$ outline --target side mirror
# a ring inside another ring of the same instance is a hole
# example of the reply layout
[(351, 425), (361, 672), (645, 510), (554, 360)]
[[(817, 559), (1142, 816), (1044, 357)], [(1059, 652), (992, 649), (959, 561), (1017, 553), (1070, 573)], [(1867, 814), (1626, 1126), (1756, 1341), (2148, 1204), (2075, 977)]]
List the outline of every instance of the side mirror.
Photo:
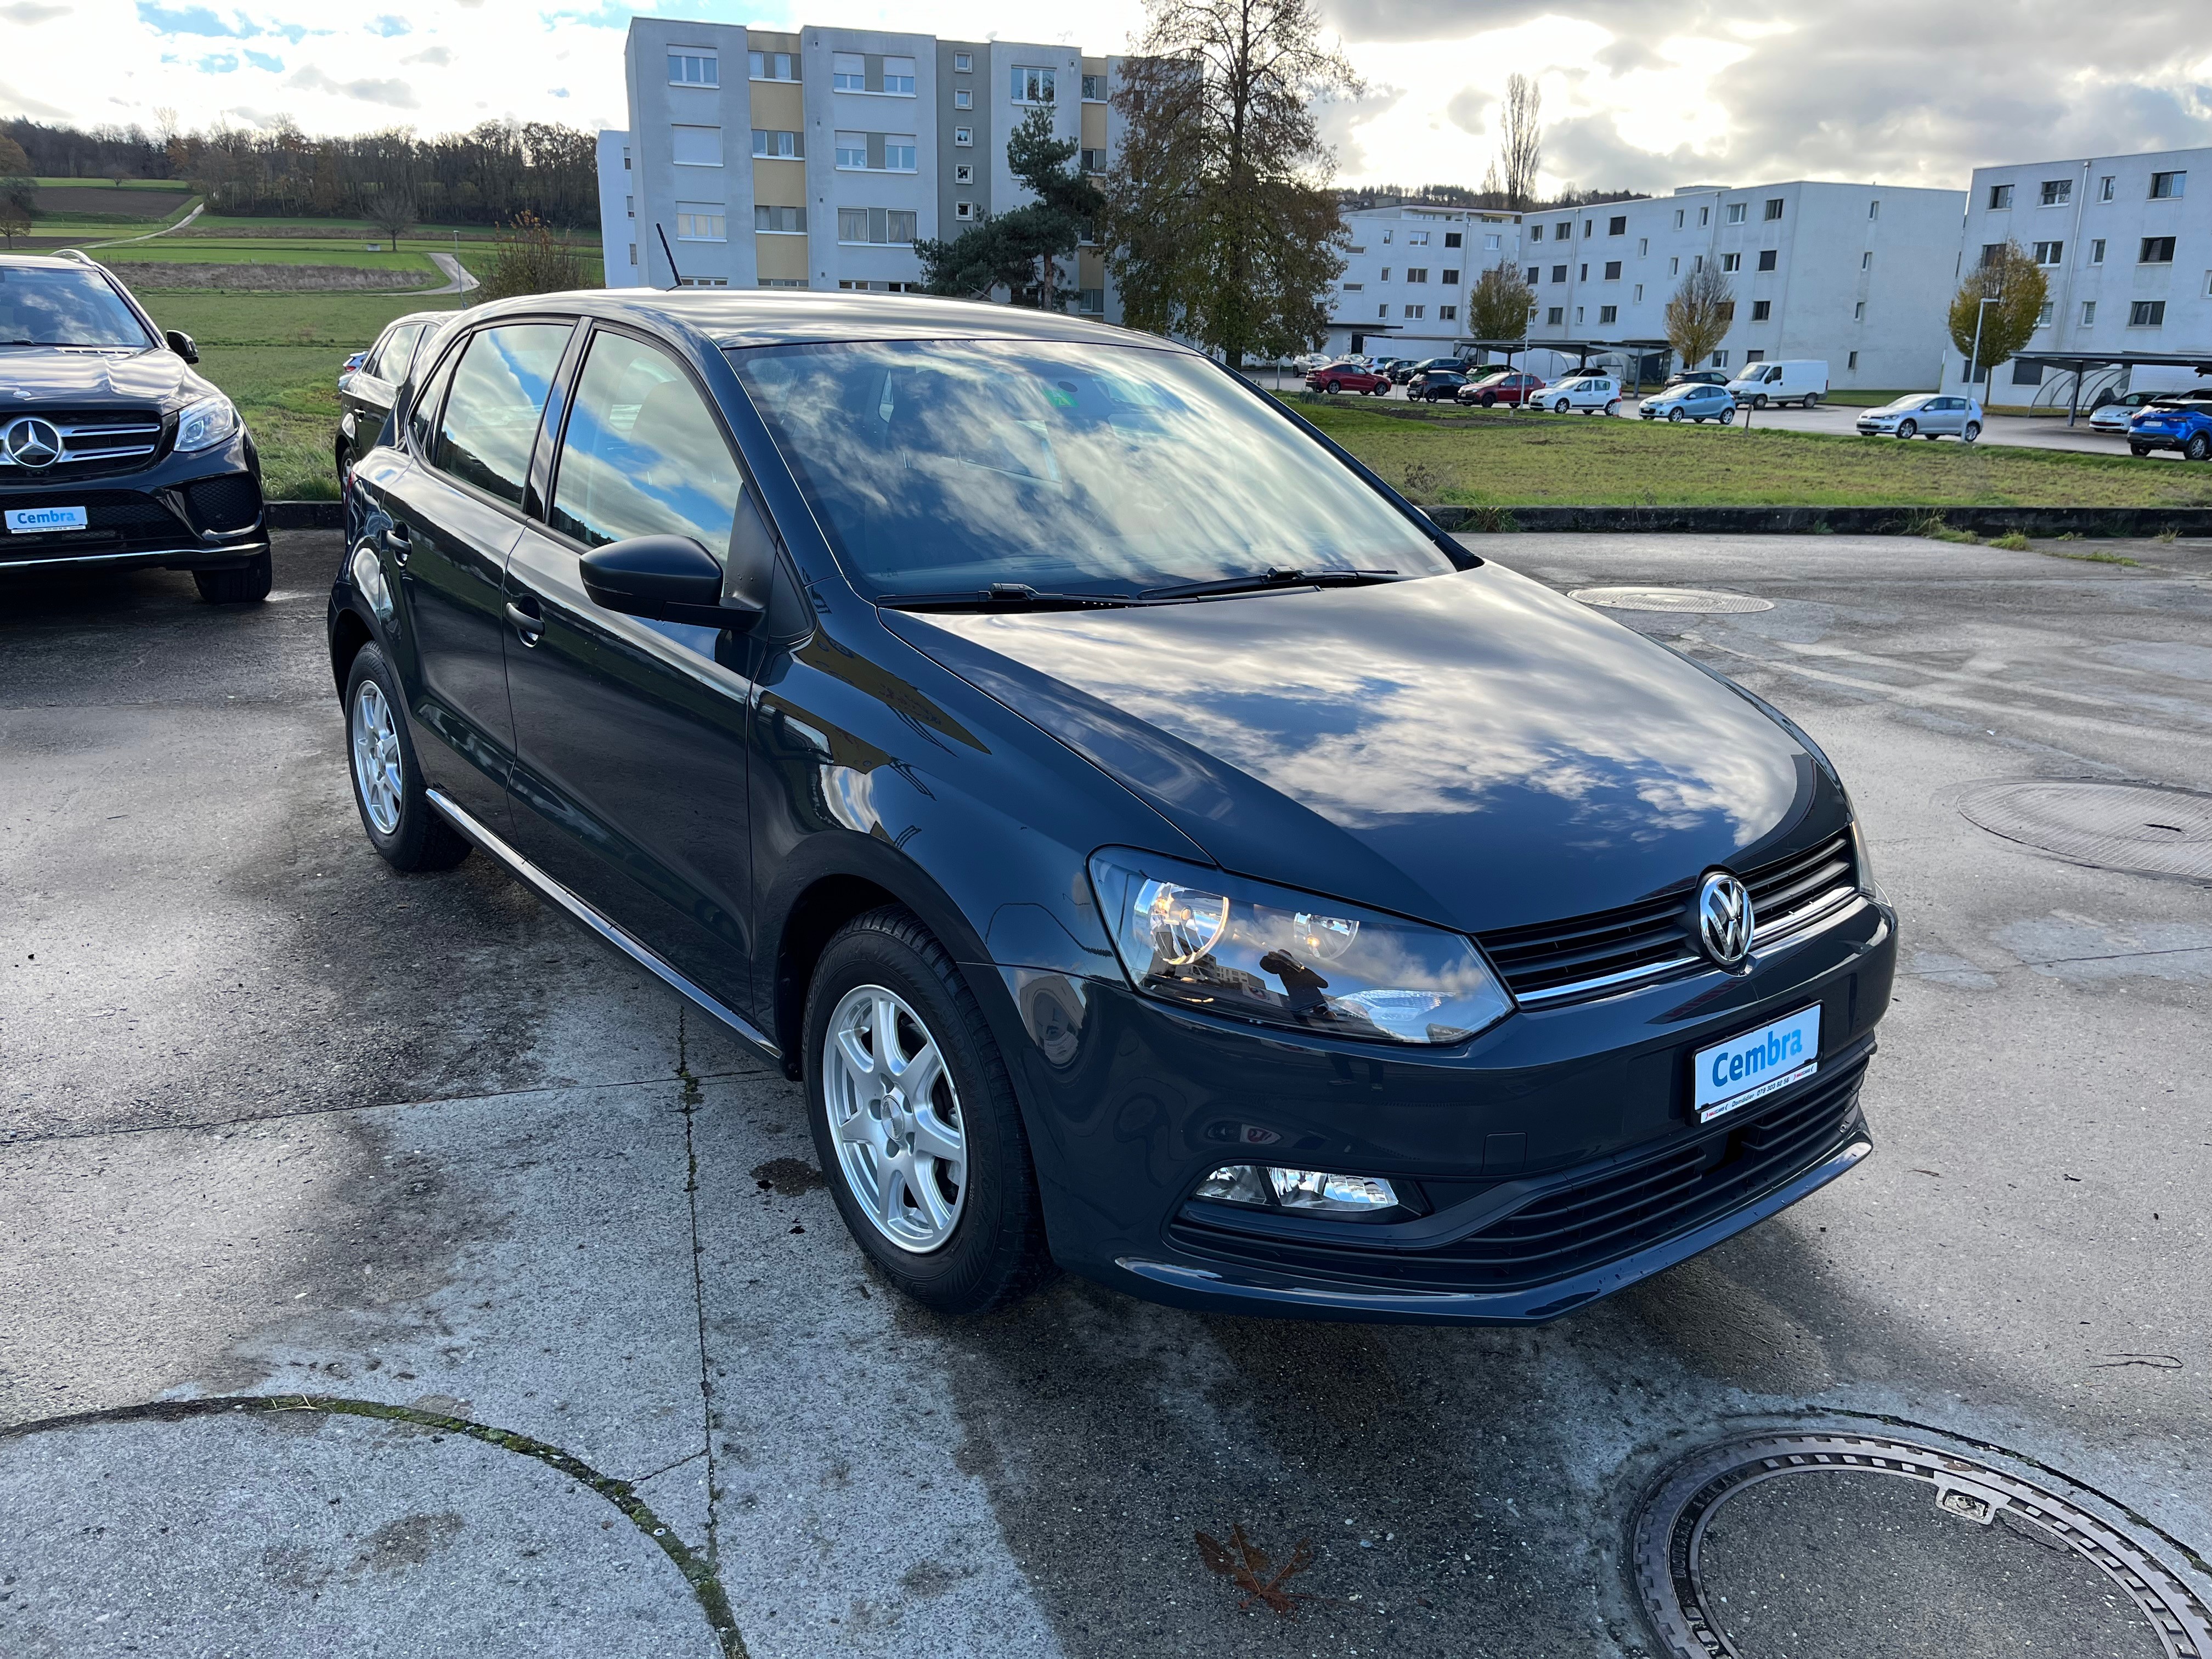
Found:
[(179, 331), (171, 330), (166, 331), (164, 338), (167, 348), (188, 364), (197, 364), (199, 360), (199, 354), (195, 342), (191, 337)]
[(580, 562), (581, 579), (588, 597), (603, 609), (655, 620), (720, 629), (750, 626), (759, 609), (723, 604), (724, 571), (714, 556), (691, 538), (652, 534), (608, 544), (583, 555)]

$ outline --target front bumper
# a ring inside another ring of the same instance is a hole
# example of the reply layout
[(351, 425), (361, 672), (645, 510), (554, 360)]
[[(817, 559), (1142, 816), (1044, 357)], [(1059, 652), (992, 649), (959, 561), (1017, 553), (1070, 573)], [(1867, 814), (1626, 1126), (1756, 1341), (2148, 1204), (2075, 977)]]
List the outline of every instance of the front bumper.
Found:
[[(1266, 1030), (1150, 1003), (1120, 985), (1002, 969), (1020, 1008), (1046, 1007), (1055, 1041), (1024, 1049), (1030, 1096), (1054, 1152), (1040, 1159), (1053, 1250), (1063, 1266), (1133, 1294), (1188, 1307), (1287, 1317), (1519, 1324), (1548, 1320), (1661, 1270), (1755, 1224), (1850, 1169), (1872, 1149), (1857, 1098), (1895, 967), (1894, 914), (1880, 900), (1862, 897), (1839, 923), (1765, 950), (1747, 975), (1695, 975), (1589, 1003), (1519, 1012), (1455, 1052), (1432, 1054)], [(1820, 1069), (1812, 1078), (1708, 1126), (1692, 1122), (1688, 1054), (1816, 1001), (1821, 1006)], [(1418, 1194), (1417, 1213), (1386, 1222), (1318, 1219), (1191, 1200), (1192, 1190), (1210, 1168), (1244, 1161), (1382, 1176)]]
[(226, 443), (194, 455), (166, 455), (137, 471), (0, 483), (0, 510), (75, 506), (84, 508), (89, 522), (86, 529), (20, 533), (0, 527), (0, 570), (84, 567), (204, 569), (235, 567), (268, 551), (270, 546), (256, 452), (243, 429)]

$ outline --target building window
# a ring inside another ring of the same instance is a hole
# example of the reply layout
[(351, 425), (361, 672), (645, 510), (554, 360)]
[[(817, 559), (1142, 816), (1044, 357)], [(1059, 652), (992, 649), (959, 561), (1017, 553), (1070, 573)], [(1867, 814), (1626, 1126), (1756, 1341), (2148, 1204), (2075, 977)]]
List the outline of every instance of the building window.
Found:
[(1769, 249), (1759, 251), (1757, 269), (1760, 271), (1774, 271), (1777, 268), (1778, 253), (1777, 250)]
[(1685, 211), (1678, 209), (1674, 215), (1674, 228), (1680, 229), (1684, 228), (1685, 218)]
[(915, 96), (916, 66), (914, 58), (886, 57), (882, 59), (882, 90), (888, 95)]
[(2039, 362), (2017, 359), (2012, 363), (2011, 383), (2016, 386), (2037, 386), (2042, 383), (2045, 366)]
[(1669, 276), (1680, 275), (1680, 261), (1679, 255), (1669, 258), (1668, 264), (1668, 273)]
[(681, 240), (720, 242), (726, 240), (726, 210), (722, 205), (678, 201), (676, 204), (677, 238)]
[(1589, 266), (1587, 263), (1582, 263), (1578, 268), (1577, 280), (1584, 282), (1588, 280)]
[(1382, 267), (1380, 270), (1378, 281), (1388, 283), (1391, 278), (1391, 267)]
[(1085, 74), (1081, 76), (1081, 100), (1087, 102), (1105, 102), (1108, 96), (1107, 76), (1102, 74)]
[(1364, 284), (1358, 283), (1342, 283), (1342, 291), (1346, 293), (1352, 293), (1363, 291)]
[(1575, 309), (1575, 322), (1577, 326), (1582, 326), (1585, 321), (1586, 307), (1578, 305)]
[(1383, 245), (1389, 245), (1393, 242), (1394, 232), (1391, 228), (1386, 228), (1382, 230), (1381, 240)]
[(1876, 198), (1870, 201), (1868, 216), (1869, 220), (1879, 219), (1880, 199)]
[(796, 131), (753, 129), (752, 133), (752, 153), (757, 157), (793, 159), (804, 159), (803, 136)]
[(1765, 361), (1766, 355), (1764, 349), (1753, 349), (1747, 352), (1745, 360), (1747, 366)]
[(955, 71), (960, 73), (969, 73), (973, 71), (973, 53), (962, 52), (953, 54), (953, 67)]
[(720, 126), (673, 125), (672, 129), (672, 159), (675, 164), (684, 166), (719, 167), (722, 165), (721, 131)]
[(1404, 317), (1408, 319), (1422, 319), (1425, 316), (1425, 307), (1422, 305), (1414, 304), (1404, 307)]
[(1729, 354), (1726, 349), (1714, 351), (1710, 361), (1709, 367), (1715, 368), (1724, 368), (1728, 367)]
[(2040, 204), (2045, 206), (2063, 205), (2070, 201), (2072, 180), (2069, 179), (2043, 181), (2040, 186)]
[(1988, 199), (1988, 210), (2008, 210), (2012, 204), (2014, 186), (2008, 183), (1991, 185), (1989, 190)]
[(2055, 307), (2054, 302), (2047, 301), (2040, 307), (2034, 326), (2039, 329), (2047, 327), (2051, 322)]
[(720, 277), (695, 276), (679, 278), (679, 286), (690, 288), (717, 288), (728, 286), (727, 279)]
[(623, 167), (625, 171), (632, 171), (632, 162), (631, 151), (629, 146), (624, 146), (623, 151)]
[(1442, 305), (1438, 310), (1438, 318), (1440, 321), (1455, 321), (1457, 317), (1457, 307), (1454, 305)]
[(1547, 309), (1546, 319), (1547, 325), (1561, 325), (1564, 321), (1564, 307), (1553, 307)]
[(1545, 228), (1541, 223), (1530, 226), (1530, 240), (1534, 242), (1540, 242), (1544, 240)]
[(838, 210), (838, 241), (848, 245), (911, 245), (916, 238), (917, 214), (913, 210), (841, 207)]
[(1753, 302), (1751, 320), (1754, 322), (1764, 322), (1771, 319), (1771, 301), (1758, 300)]
[(798, 80), (797, 59), (793, 53), (751, 52), (749, 55), (749, 72), (750, 79), (787, 82)]
[(1455, 286), (1461, 281), (1461, 271), (1455, 268), (1444, 268), (1441, 273), (1440, 280), (1444, 285)]
[(2033, 246), (2033, 260), (2038, 265), (2056, 266), (2062, 264), (2064, 244), (2062, 240), (2037, 241)]
[(1857, 361), (1859, 354), (1856, 351), (1852, 351), (1847, 354), (1847, 370), (1855, 371), (1858, 366)]
[(1079, 289), (1078, 307), (1079, 313), (1095, 316), (1103, 315), (1104, 309), (1104, 289), (1101, 287)]
[(2113, 201), (2116, 194), (2116, 175), (2103, 175), (2100, 180), (2098, 200), (2104, 202)]
[(669, 84), (711, 88), (719, 86), (718, 54), (713, 51), (696, 48), (674, 48), (667, 55)]
[(2097, 302), (2094, 301), (2083, 301), (2081, 309), (2080, 325), (2084, 328), (2093, 326), (2095, 321), (2097, 308)]
[(835, 134), (835, 166), (839, 168), (854, 169), (865, 169), (867, 166), (870, 135), (854, 132), (839, 131)]
[(1430, 241), (1430, 233), (1425, 229), (1409, 230), (1407, 240), (1407, 246), (1427, 246)]
[(2169, 237), (2146, 237), (2142, 240), (2139, 262), (2145, 264), (2171, 264), (2174, 257), (2175, 238)]
[(1627, 221), (1625, 216), (1609, 217), (1607, 235), (1612, 236), (1626, 235)]
[(954, 183), (957, 185), (968, 185), (973, 183), (974, 168), (972, 164), (957, 164), (954, 168)]
[(1639, 258), (1648, 256), (1649, 247), (1649, 238), (1639, 238), (1638, 252)]
[(974, 218), (974, 206), (972, 202), (963, 200), (956, 203), (955, 216), (957, 220), (963, 222), (971, 222)]
[(1599, 322), (1601, 325), (1614, 325), (1618, 319), (1618, 306), (1607, 305), (1600, 307)]
[(1533, 287), (1540, 279), (1541, 268), (1538, 266), (1527, 267), (1525, 272), (1525, 281)]
[(1982, 268), (1988, 268), (1998, 263), (2005, 251), (2006, 244), (1996, 243), (1982, 246), (1978, 264)]
[(635, 216), (635, 200), (634, 196), (625, 196), (625, 207), (626, 217), (634, 219)]
[(1389, 314), (1389, 306), (1388, 302), (1382, 302), (1377, 307), (1377, 320), (1387, 320)]
[(2131, 303), (2129, 324), (2130, 327), (2162, 327), (2165, 307), (2164, 301), (2137, 301)]
[(806, 288), (805, 278), (779, 278), (762, 277), (757, 279), (757, 287), (763, 289), (799, 289)]
[(636, 247), (636, 243), (629, 243), (629, 263), (633, 268), (638, 264)]
[(1765, 203), (1764, 219), (1768, 222), (1779, 221), (1784, 216), (1784, 198), (1769, 198)]
[(2089, 263), (2094, 265), (2099, 265), (2104, 263), (2106, 258), (2106, 242), (2105, 239), (2095, 239), (2091, 241)]
[(1745, 222), (1747, 215), (1747, 204), (1740, 202), (1727, 204), (1726, 223), (1739, 224)]
[(2187, 173), (2179, 171), (2154, 173), (2151, 176), (2149, 199), (2171, 199), (2184, 197)]
[[(1455, 232), (1446, 232), (1444, 239), (1444, 246), (1448, 249), (1455, 249), (1463, 246), (1463, 233)], [(1496, 245), (1496, 238), (1491, 238), (1490, 244), (1493, 248)]]
[(922, 291), (920, 283), (896, 280), (842, 279), (838, 284), (840, 290), (897, 293), (917, 293)]
[(1595, 234), (1594, 226), (1595, 221), (1587, 219), (1583, 222), (1583, 234), (1586, 239)]
[(834, 90), (856, 92), (866, 91), (866, 55), (854, 53), (832, 53), (832, 82)]
[(806, 210), (802, 206), (783, 206), (757, 204), (754, 210), (756, 233), (803, 235), (806, 230)]
[(953, 96), (953, 106), (957, 110), (971, 110), (973, 106), (973, 95), (971, 88), (959, 88), (955, 90)]
[(1016, 65), (1012, 70), (1012, 98), (1013, 102), (1026, 104), (1051, 104), (1055, 102), (1055, 71), (1051, 68)]
[(956, 147), (973, 147), (973, 127), (960, 126), (954, 129), (953, 141)]
[(1409, 283), (1425, 283), (1428, 280), (1428, 267), (1410, 267), (1406, 270), (1404, 280)]
[(1641, 304), (1644, 299), (1644, 285), (1638, 284), (1633, 287), (1632, 296), (1632, 302)]
[(1854, 321), (1864, 321), (1866, 306), (1864, 301), (1855, 302), (1854, 312)]
[(1550, 281), (1555, 283), (1566, 282), (1568, 267), (1565, 264), (1553, 265), (1551, 269)]
[(1571, 221), (1559, 222), (1554, 228), (1554, 239), (1559, 240), (1567, 240), (1571, 234)]
[(1622, 262), (1616, 260), (1605, 262), (1603, 273), (1605, 281), (1619, 281), (1622, 275)]
[(1736, 272), (1741, 269), (1741, 254), (1737, 252), (1728, 252), (1722, 255), (1722, 270), (1725, 272)]
[(1708, 226), (1710, 222), (1710, 205), (1700, 208), (1698, 222), (1701, 228)]
[(1107, 151), (1102, 149), (1083, 149), (1079, 154), (1079, 163), (1083, 172), (1093, 174), (1103, 174), (1107, 170)]

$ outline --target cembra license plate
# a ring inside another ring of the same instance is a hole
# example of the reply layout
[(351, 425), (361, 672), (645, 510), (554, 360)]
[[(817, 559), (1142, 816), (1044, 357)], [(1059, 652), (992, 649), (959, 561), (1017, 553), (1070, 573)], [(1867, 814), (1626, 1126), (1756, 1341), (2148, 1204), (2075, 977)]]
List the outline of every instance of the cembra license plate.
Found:
[(5, 510), (6, 528), (12, 533), (42, 533), (60, 531), (82, 530), (88, 527), (88, 509), (82, 506), (57, 506)]
[(1820, 1007), (1816, 1004), (1759, 1029), (1697, 1051), (1693, 1059), (1694, 1117), (1705, 1123), (1772, 1093), (1816, 1073)]

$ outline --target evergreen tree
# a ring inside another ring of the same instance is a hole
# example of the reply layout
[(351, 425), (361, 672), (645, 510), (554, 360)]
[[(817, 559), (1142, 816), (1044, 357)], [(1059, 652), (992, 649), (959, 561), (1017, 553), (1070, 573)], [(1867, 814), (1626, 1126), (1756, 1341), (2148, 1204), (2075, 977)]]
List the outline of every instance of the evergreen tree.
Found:
[(1079, 140), (1055, 137), (1052, 107), (1035, 106), (1008, 141), (1009, 169), (1035, 199), (1022, 206), (988, 217), (950, 240), (924, 240), (915, 245), (930, 293), (983, 298), (1003, 288), (1014, 303), (1041, 309), (1061, 309), (1077, 290), (1061, 279), (1073, 272), (1076, 251), (1086, 233), (1099, 222), (1105, 199), (1093, 181), (1067, 166), (1079, 150)]

